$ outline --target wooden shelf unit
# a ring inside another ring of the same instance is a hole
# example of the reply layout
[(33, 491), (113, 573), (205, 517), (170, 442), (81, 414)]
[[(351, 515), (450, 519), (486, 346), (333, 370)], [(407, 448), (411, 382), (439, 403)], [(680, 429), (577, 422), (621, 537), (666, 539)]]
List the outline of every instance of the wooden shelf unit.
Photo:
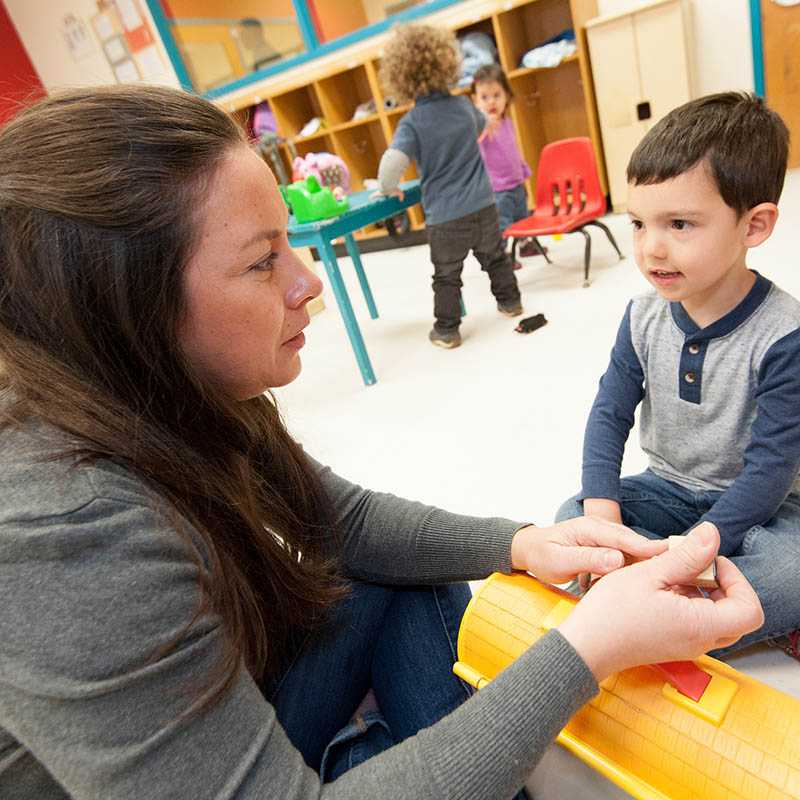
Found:
[(357, 106), (373, 99), (373, 91), (370, 85), (367, 72), (367, 64), (362, 64), (344, 71), (336, 73), (315, 83), (321, 102), (323, 115), (329, 125), (333, 127), (352, 121)]
[[(584, 25), (586, 21), (597, 15), (597, 0), (468, 0), (422, 19), (433, 24), (445, 24), (459, 35), (478, 30), (491, 36), (497, 45), (499, 62), (508, 76), (515, 96), (510, 112), (520, 147), (534, 174), (528, 182), (529, 197), (533, 200), (536, 168), (541, 150), (549, 141), (574, 136), (590, 136), (594, 143), (603, 189), (607, 184)], [(382, 48), (390, 33), (349, 48), (339, 56), (332, 55), (229, 96), (220, 97), (216, 103), (244, 119), (254, 105), (264, 99), (269, 100), (281, 136), (291, 141), (299, 154), (322, 151), (337, 153), (348, 164), (352, 191), (364, 189), (364, 179), (376, 177), (380, 158), (390, 143), (399, 120), (412, 105), (384, 108), (385, 95), (378, 81)], [(576, 31), (578, 51), (554, 68), (521, 68), (521, 57), (536, 45), (570, 27)], [(299, 137), (299, 131), (313, 117), (323, 117), (326, 125), (311, 136)], [(353, 117), (357, 106), (373, 99), (376, 112), (354, 121)], [(425, 226), (421, 207), (409, 209), (413, 229)], [(291, 156), (285, 145), (280, 152), (290, 171)], [(363, 237), (379, 236), (385, 229), (368, 229)], [(413, 164), (402, 179), (418, 177)], [(454, 88), (452, 93), (465, 94), (469, 87)]]

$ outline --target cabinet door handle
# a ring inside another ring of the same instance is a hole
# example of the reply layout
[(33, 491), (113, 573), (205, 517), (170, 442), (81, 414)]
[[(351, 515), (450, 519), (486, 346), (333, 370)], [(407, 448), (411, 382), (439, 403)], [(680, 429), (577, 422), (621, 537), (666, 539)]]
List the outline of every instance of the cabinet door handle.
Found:
[(640, 103), (636, 106), (637, 117), (639, 121), (650, 119), (652, 115), (649, 100), (644, 102)]

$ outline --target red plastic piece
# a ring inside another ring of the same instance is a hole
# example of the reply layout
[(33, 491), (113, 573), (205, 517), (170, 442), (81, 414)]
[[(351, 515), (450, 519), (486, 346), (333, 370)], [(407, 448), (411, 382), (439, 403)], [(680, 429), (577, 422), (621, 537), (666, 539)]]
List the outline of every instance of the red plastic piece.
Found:
[(548, 235), (572, 232), (588, 222), (603, 216), (606, 211), (606, 199), (601, 189), (591, 140), (585, 136), (551, 142), (542, 149), (537, 169), (535, 210), (534, 214), (509, 226), (503, 233), (503, 237), (520, 239), (529, 236)]
[(712, 676), (703, 670), (691, 661), (674, 661), (650, 665), (654, 669), (672, 685), (677, 691), (698, 703), (710, 681)]

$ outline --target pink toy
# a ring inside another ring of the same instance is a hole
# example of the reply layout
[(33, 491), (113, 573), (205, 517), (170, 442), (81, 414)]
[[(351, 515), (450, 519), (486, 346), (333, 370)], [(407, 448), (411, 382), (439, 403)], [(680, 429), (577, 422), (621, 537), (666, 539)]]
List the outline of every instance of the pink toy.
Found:
[(313, 174), (322, 186), (329, 186), (338, 200), (350, 191), (350, 179), (348, 167), (341, 158), (328, 152), (308, 153), (305, 157), (297, 156), (292, 163), (293, 173), (293, 181), (300, 181)]

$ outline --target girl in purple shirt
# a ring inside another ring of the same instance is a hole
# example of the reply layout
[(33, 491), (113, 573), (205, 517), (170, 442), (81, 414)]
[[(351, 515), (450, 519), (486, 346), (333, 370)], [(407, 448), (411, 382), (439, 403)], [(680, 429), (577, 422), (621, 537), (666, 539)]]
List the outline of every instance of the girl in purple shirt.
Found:
[[(519, 152), (512, 122), (507, 113), (508, 106), (513, 96), (509, 83), (501, 67), (497, 63), (480, 67), (473, 76), (472, 93), (474, 104), (487, 117), (487, 124), (478, 140), (479, 145), (495, 195), (501, 232), (513, 223), (528, 216), (527, 197), (524, 181), (531, 175), (531, 170)], [(530, 238), (519, 250), (520, 256), (532, 256), (542, 252), (538, 242)], [(517, 270), (521, 265), (517, 262), (513, 265)]]

